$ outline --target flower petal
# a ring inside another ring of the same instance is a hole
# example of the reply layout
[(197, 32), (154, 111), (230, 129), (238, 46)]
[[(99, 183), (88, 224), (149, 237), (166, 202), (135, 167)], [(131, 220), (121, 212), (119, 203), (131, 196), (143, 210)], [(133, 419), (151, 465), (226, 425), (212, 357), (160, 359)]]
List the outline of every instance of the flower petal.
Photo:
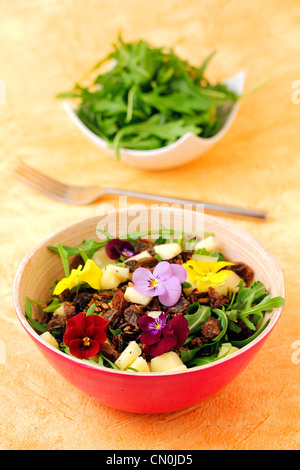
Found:
[(91, 315), (85, 316), (85, 322), (87, 329), (90, 325), (94, 325), (94, 327), (100, 327), (104, 329), (107, 327), (107, 321), (99, 315), (95, 314)]
[(135, 285), (142, 284), (149, 284), (154, 278), (154, 277), (150, 270), (142, 267), (138, 268), (132, 273), (132, 281)]
[(184, 344), (189, 334), (189, 327), (187, 319), (181, 314), (177, 314), (171, 321), (170, 319), (169, 325), (171, 325), (175, 334), (177, 338), (177, 342), (175, 346), (174, 345), (174, 349), (178, 348)]
[(141, 342), (145, 344), (146, 346), (149, 345), (155, 344), (159, 342), (161, 338), (162, 332), (162, 330), (158, 329), (153, 329), (150, 331), (145, 331), (141, 334), (140, 338)]
[(119, 239), (112, 239), (108, 241), (105, 246), (105, 250), (107, 255), (110, 259), (116, 260), (120, 258), (120, 250), (121, 240)]
[(132, 275), (132, 282), (134, 283), (134, 287), (136, 290), (144, 295), (152, 297), (157, 295), (157, 294), (156, 290), (157, 286), (152, 286), (151, 283), (155, 280), (153, 275), (151, 271), (148, 269), (140, 267), (135, 270)]
[(231, 275), (231, 271), (227, 270), (222, 271), (211, 274), (207, 274), (207, 280), (211, 282), (209, 283), (219, 284), (223, 283), (225, 280), (227, 276)]
[(77, 269), (72, 269), (70, 276), (59, 281), (55, 287), (53, 293), (54, 295), (58, 295), (66, 289), (71, 289), (81, 283), (87, 283), (93, 288), (98, 290), (100, 287), (102, 275), (102, 271), (96, 264), (92, 259), (88, 259), (83, 269), (81, 264)]
[(97, 290), (99, 290), (101, 286), (102, 270), (96, 264), (92, 259), (88, 259), (86, 262), (84, 267), (80, 274), (79, 278), (79, 282), (84, 283), (84, 282), (88, 283), (91, 287)]
[(161, 340), (157, 343), (149, 345), (145, 345), (144, 348), (145, 353), (151, 355), (149, 356), (155, 357), (165, 353), (173, 349), (177, 342), (177, 339), (173, 331), (172, 331), (165, 333), (163, 332)]
[[(89, 337), (91, 342), (94, 341), (93, 346), (94, 350), (96, 347), (96, 343), (98, 344), (98, 348), (97, 352), (90, 355), (93, 356), (98, 352), (100, 345), (104, 343), (106, 339), (107, 326), (107, 322), (102, 318), (98, 315), (94, 315), (86, 316), (84, 312), (80, 312), (80, 313), (68, 320), (66, 330), (63, 337), (63, 342), (70, 348), (72, 342), (73, 344), (73, 352), (76, 348), (76, 344), (78, 344), (78, 340), (80, 343), (84, 337)], [(75, 353), (73, 354), (70, 349), (71, 354), (76, 355)], [(73, 341), (77, 341), (77, 343), (73, 343)], [(78, 354), (82, 355), (80, 352)]]
[(152, 331), (155, 325), (155, 320), (154, 318), (147, 315), (143, 315), (139, 318), (138, 323), (139, 326), (142, 330), (147, 331)]
[(91, 340), (90, 342), (90, 346), (86, 348), (82, 346), (82, 340), (80, 339), (75, 339), (73, 340), (72, 340), (69, 346), (70, 353), (75, 356), (81, 359), (87, 359), (91, 357), (92, 357), (98, 353), (100, 347), (97, 341)]
[(117, 239), (112, 239), (107, 242), (105, 246), (105, 250), (108, 257), (115, 260), (119, 259), (121, 255), (125, 256), (126, 257), (135, 255), (135, 251), (133, 246), (129, 241)]
[(82, 339), (85, 335), (85, 330), (77, 327), (68, 327), (65, 332), (63, 336), (63, 341), (68, 347), (73, 339)]
[(153, 277), (161, 282), (164, 282), (169, 279), (172, 275), (171, 264), (166, 261), (161, 261), (163, 262), (159, 262), (155, 267), (153, 271)]
[(122, 256), (125, 257), (130, 257), (135, 255), (136, 253), (134, 248), (132, 244), (128, 241), (122, 241), (122, 243), (120, 246), (120, 251)]
[(176, 276), (172, 276), (172, 277), (165, 281), (164, 284), (166, 291), (165, 293), (159, 296), (159, 300), (163, 305), (168, 306), (174, 306), (179, 299), (181, 294), (181, 284), (179, 280)]
[(184, 267), (181, 265), (174, 263), (175, 264), (170, 264), (172, 275), (177, 277), (181, 283), (185, 282), (187, 277), (187, 273)]
[(73, 327), (77, 327), (83, 329), (81, 330), (85, 330), (85, 321), (86, 317), (84, 312), (81, 312), (76, 315), (68, 320), (67, 323), (67, 329)]
[(233, 265), (234, 264), (230, 262), (220, 261), (218, 262), (210, 263), (211, 265), (211, 271), (216, 273), (222, 269), (227, 266)]

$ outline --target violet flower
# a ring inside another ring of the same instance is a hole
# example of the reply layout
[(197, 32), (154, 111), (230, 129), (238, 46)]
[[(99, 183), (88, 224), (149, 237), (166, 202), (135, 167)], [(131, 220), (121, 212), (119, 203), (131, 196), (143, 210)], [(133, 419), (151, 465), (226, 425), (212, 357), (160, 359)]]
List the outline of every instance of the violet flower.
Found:
[(158, 262), (152, 273), (149, 269), (143, 268), (138, 268), (133, 272), (132, 279), (135, 289), (139, 292), (150, 297), (158, 296), (160, 303), (166, 306), (174, 306), (178, 300), (181, 294), (181, 283), (185, 281), (187, 276), (187, 272), (183, 266), (175, 264), (171, 264), (166, 261)]
[(105, 246), (105, 250), (108, 257), (113, 260), (118, 260), (121, 256), (126, 257), (130, 257), (136, 254), (135, 250), (133, 246), (129, 241), (123, 240), (116, 238), (117, 239), (112, 239), (107, 242)]
[(186, 318), (181, 314), (177, 315), (167, 323), (167, 313), (160, 312), (162, 313), (156, 318), (151, 317), (147, 315), (143, 315), (139, 320), (139, 325), (142, 330), (142, 333), (140, 338), (144, 345), (144, 349), (145, 353), (153, 357), (158, 356), (173, 349), (176, 349), (183, 345), (187, 338), (189, 333), (189, 327)]

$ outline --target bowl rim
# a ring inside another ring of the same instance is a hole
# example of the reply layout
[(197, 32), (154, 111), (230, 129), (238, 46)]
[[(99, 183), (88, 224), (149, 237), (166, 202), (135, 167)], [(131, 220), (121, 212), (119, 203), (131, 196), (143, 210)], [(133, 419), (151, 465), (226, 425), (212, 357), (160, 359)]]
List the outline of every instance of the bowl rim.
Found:
[[(142, 159), (149, 157), (155, 157), (167, 153), (173, 149), (179, 147), (187, 141), (193, 139), (197, 144), (202, 143), (206, 143), (210, 145), (220, 139), (230, 128), (237, 114), (240, 104), (240, 99), (233, 104), (225, 122), (219, 131), (213, 136), (206, 138), (201, 137), (189, 132), (185, 134), (172, 143), (165, 146), (149, 150), (139, 150), (128, 148), (120, 148), (120, 155), (128, 155)], [(99, 136), (89, 129), (77, 115), (76, 110), (71, 107), (68, 101), (64, 100), (62, 104), (68, 115), (72, 120), (88, 138), (92, 139), (97, 145), (101, 145), (102, 149), (109, 151), (113, 151), (113, 148), (110, 148), (107, 141)], [(243, 91), (245, 79), (245, 71), (241, 70), (234, 75), (230, 77), (223, 82), (225, 84), (229, 83), (233, 80), (240, 80), (240, 94)]]
[[(21, 324), (30, 336), (39, 343), (42, 348), (48, 349), (59, 356), (65, 361), (77, 364), (84, 368), (91, 369), (99, 373), (116, 374), (125, 377), (129, 376), (140, 377), (164, 377), (175, 376), (185, 374), (194, 374), (202, 370), (220, 366), (225, 362), (235, 360), (236, 357), (244, 354), (266, 338), (274, 328), (281, 316), (284, 306), (276, 308), (270, 322), (262, 332), (252, 341), (234, 353), (207, 364), (191, 368), (183, 371), (175, 372), (148, 372), (138, 373), (128, 370), (120, 370), (103, 367), (64, 353), (40, 338), (40, 335), (34, 330), (26, 319), (19, 301), (18, 291), (19, 285), (23, 272), (33, 256), (49, 241), (55, 236), (62, 234), (66, 231), (88, 221), (97, 220), (101, 217), (96, 215), (83, 218), (66, 225), (50, 234), (44, 238), (29, 251), (23, 258), (18, 267), (13, 280), (12, 300), (15, 312)], [(219, 218), (207, 214), (203, 214), (204, 219), (211, 220), (220, 224), (227, 231), (231, 230), (240, 236), (247, 235), (247, 243), (265, 252), (266, 255), (271, 258), (279, 278), (282, 292), (278, 294), (285, 298), (286, 291), (284, 277), (282, 271), (278, 262), (272, 253), (261, 242), (257, 240), (247, 231), (231, 223)], [(183, 209), (176, 208), (164, 207), (163, 210), (179, 211)], [(120, 209), (117, 213), (127, 212), (127, 209)], [(184, 209), (184, 211), (189, 211), (189, 209)]]

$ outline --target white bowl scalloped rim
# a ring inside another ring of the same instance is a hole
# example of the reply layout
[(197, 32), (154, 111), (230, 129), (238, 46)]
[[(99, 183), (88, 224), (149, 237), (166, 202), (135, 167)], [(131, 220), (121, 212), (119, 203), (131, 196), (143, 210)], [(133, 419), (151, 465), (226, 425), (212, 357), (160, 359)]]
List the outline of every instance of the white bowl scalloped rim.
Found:
[[(202, 138), (191, 133), (187, 133), (175, 142), (167, 146), (158, 149), (141, 151), (137, 150), (123, 149), (120, 150), (120, 159), (127, 164), (141, 169), (156, 170), (162, 170), (177, 167), (185, 164), (199, 157), (221, 139), (229, 129), (235, 119), (239, 106), (239, 100), (233, 106), (223, 126), (217, 134), (209, 138)], [(63, 101), (63, 106), (68, 115), (76, 126), (88, 140), (114, 158), (116, 158), (114, 150), (108, 147), (107, 142), (95, 134), (80, 120), (75, 111), (67, 101)], [(230, 90), (241, 95), (244, 89), (245, 77), (245, 73), (242, 71), (224, 82)]]

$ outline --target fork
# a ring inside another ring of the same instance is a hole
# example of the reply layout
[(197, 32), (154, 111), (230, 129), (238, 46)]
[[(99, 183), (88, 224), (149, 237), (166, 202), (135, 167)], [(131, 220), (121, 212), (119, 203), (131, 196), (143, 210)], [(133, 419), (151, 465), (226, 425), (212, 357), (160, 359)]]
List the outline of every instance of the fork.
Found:
[(15, 171), (15, 175), (19, 180), (48, 196), (68, 204), (87, 205), (107, 194), (120, 195), (148, 200), (171, 203), (196, 205), (195, 204), (203, 205), (204, 209), (265, 219), (267, 217), (267, 213), (263, 211), (208, 202), (177, 198), (166, 196), (113, 188), (102, 188), (98, 186), (83, 187), (64, 183), (48, 176), (31, 167), (27, 163), (20, 161)]

